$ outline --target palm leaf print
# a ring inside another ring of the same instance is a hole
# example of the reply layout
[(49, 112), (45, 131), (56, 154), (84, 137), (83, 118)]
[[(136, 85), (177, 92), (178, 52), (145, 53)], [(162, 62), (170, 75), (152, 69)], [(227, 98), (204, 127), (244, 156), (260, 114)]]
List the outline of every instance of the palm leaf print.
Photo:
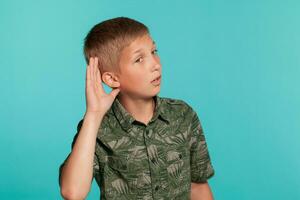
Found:
[(134, 146), (133, 148), (129, 149), (128, 148), (128, 152), (130, 152), (130, 156), (133, 158), (138, 159), (144, 158), (146, 157), (145, 150), (145, 146)]
[(113, 149), (124, 148), (130, 145), (131, 143), (130, 139), (127, 137), (123, 136), (121, 139), (117, 140), (115, 140), (108, 142), (109, 146), (113, 147), (111, 148)]
[(123, 194), (127, 194), (129, 190), (127, 183), (123, 180), (121, 179), (117, 179), (113, 181), (112, 182), (111, 184), (113, 188), (115, 188), (118, 193)]
[(178, 160), (180, 159), (180, 156), (178, 155), (182, 155), (178, 152), (176, 151), (169, 151), (167, 154), (167, 161)]
[(174, 163), (168, 166), (167, 169), (168, 173), (175, 178), (179, 178), (180, 172), (181, 174), (183, 163), (184, 165), (183, 161), (180, 160), (180, 161)]
[(148, 147), (148, 151), (149, 157), (151, 160), (154, 160), (154, 163), (157, 163), (158, 159), (158, 154), (156, 145), (151, 145)]

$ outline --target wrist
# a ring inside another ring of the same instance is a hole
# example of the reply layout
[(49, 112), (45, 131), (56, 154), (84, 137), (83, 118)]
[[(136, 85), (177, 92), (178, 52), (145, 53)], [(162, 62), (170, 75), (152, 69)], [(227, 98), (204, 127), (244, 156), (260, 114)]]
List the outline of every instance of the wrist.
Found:
[(105, 113), (101, 112), (98, 112), (86, 111), (84, 117), (84, 118), (88, 118), (92, 120), (92, 119), (96, 120), (100, 120), (104, 117)]

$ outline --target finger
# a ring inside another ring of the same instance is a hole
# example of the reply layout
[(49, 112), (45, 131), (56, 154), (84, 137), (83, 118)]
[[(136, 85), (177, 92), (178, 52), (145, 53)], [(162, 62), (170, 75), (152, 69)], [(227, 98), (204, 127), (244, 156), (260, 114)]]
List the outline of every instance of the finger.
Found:
[(99, 67), (99, 63), (98, 65), (99, 61), (97, 57), (96, 59), (95, 70), (95, 82), (96, 84), (103, 93), (104, 91), (104, 90), (101, 79), (101, 73)]
[(110, 94), (111, 95), (112, 95), (115, 99), (117, 95), (120, 91), (120, 90), (118, 87), (117, 89), (113, 89)]
[(99, 64), (98, 67), (96, 69), (96, 80), (98, 84), (102, 84), (101, 73), (100, 69), (99, 68)]
[(99, 68), (98, 67), (98, 57), (95, 58), (94, 73), (94, 79), (97, 83), (98, 85), (100, 83), (97, 77), (98, 75)]
[(87, 65), (86, 68), (86, 80), (89, 80), (89, 65)]
[(94, 81), (94, 64), (95, 60), (92, 56), (90, 65), (91, 69), (90, 67), (90, 72), (91, 80)]
[(89, 72), (88, 77), (89, 75), (89, 80), (91, 80), (92, 79), (91, 74), (91, 70), (93, 59), (94, 58), (90, 57), (89, 62), (88, 69), (89, 67)]
[(90, 67), (91, 59), (90, 57), (89, 62), (86, 69), (86, 80), (90, 80), (91, 79), (90, 74)]
[(99, 67), (97, 67), (96, 70), (96, 79), (97, 83), (101, 83), (102, 82), (101, 77), (101, 73)]

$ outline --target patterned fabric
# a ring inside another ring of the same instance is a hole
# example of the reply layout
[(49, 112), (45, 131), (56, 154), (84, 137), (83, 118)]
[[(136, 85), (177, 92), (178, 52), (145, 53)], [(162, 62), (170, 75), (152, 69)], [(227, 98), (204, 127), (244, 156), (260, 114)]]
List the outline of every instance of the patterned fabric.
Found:
[[(199, 183), (204, 182), (215, 174), (212, 166), (201, 124), (195, 111), (183, 100), (160, 97), (157, 94), (154, 98), (155, 102), (155, 111), (153, 116), (147, 125), (134, 119), (116, 98), (111, 107), (103, 118), (98, 134), (94, 159), (93, 175), (100, 189), (101, 197), (102, 200), (119, 200), (128, 199), (133, 200), (137, 199), (150, 200), (169, 200), (171, 199), (186, 200), (190, 199), (190, 194), (191, 182)], [(73, 138), (72, 149), (83, 121), (83, 119), (78, 122), (77, 133)]]

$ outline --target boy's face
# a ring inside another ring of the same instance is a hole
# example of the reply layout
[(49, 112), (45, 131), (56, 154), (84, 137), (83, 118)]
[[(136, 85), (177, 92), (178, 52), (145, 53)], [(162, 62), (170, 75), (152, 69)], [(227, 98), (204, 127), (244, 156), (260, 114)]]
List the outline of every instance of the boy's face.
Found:
[(161, 80), (160, 77), (158, 81), (152, 82), (156, 78), (161, 76), (161, 66), (160, 59), (156, 52), (156, 47), (154, 42), (149, 34), (145, 34), (145, 35), (136, 39), (128, 46), (124, 48), (121, 54), (120, 61), (120, 68), (121, 74), (118, 75), (119, 86), (121, 94), (126, 94), (130, 96), (134, 96), (138, 98), (147, 98), (155, 96), (160, 90)]

